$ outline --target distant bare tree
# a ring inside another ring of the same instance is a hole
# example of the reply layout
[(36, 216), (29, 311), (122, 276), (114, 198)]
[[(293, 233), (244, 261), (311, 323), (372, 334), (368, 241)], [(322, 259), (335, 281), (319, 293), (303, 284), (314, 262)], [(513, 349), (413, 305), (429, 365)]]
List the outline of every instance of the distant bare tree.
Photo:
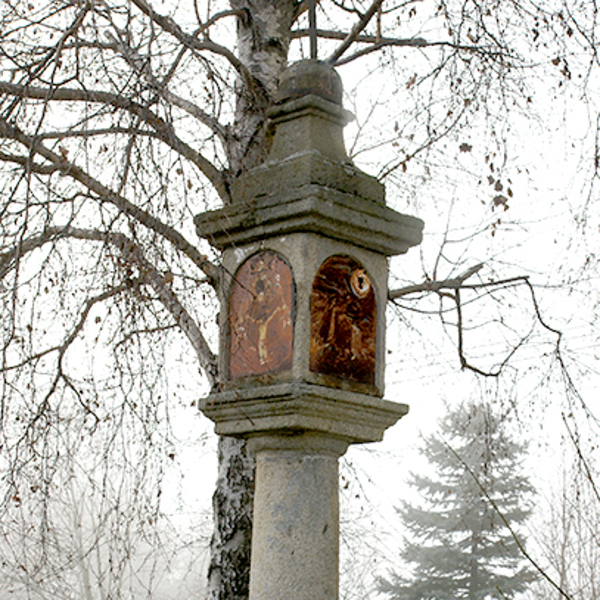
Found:
[[(539, 548), (545, 569), (572, 600), (597, 600), (600, 596), (600, 501), (595, 481), (589, 479), (585, 466), (578, 459), (573, 466), (564, 468), (562, 481), (556, 481), (553, 495), (545, 499), (548, 506), (542, 517), (542, 523), (535, 531), (533, 537)], [(542, 580), (530, 591), (530, 597), (535, 599), (560, 598), (556, 590), (548, 586), (547, 581)]]

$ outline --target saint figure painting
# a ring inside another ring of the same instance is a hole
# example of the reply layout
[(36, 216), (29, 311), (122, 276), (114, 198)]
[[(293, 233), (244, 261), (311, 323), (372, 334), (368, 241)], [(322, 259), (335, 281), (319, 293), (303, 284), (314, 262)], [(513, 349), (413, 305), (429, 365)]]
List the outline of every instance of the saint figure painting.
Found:
[(285, 259), (277, 253), (269, 251), (262, 251), (248, 258), (237, 271), (231, 293), (229, 311), (230, 345), (229, 350), (229, 375), (233, 379), (291, 369), (293, 354), (294, 284), (291, 268)]

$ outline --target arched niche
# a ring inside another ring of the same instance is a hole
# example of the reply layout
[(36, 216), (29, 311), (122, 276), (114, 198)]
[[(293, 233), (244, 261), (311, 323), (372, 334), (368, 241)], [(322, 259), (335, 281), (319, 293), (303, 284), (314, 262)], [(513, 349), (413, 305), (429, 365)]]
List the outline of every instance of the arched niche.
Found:
[(377, 318), (376, 297), (370, 277), (359, 262), (348, 256), (335, 255), (327, 259), (318, 270), (313, 283), (310, 301), (311, 327), (310, 360), (310, 371), (361, 383), (374, 384), (375, 376)]
[(248, 258), (237, 270), (231, 290), (229, 306), (229, 376), (233, 379), (287, 370), (292, 368), (295, 304), (295, 287), (291, 267), (284, 257), (273, 251), (261, 251)]

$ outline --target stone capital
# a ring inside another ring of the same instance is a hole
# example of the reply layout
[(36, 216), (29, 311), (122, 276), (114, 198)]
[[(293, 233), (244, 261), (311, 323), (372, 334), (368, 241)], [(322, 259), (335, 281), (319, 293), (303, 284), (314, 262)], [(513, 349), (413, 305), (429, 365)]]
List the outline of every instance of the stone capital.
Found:
[(263, 452), (283, 452), (300, 453), (304, 455), (325, 455), (338, 458), (345, 453), (349, 445), (347, 441), (317, 432), (293, 431), (286, 434), (273, 435), (271, 434), (264, 434), (255, 435), (248, 439), (248, 447), (250, 451), (256, 454)]

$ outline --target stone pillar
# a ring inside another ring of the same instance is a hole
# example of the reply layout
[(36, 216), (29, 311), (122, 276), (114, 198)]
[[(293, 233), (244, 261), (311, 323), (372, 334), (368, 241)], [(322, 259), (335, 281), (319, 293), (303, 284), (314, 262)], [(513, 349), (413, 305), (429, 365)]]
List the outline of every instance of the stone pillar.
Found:
[(251, 439), (249, 448), (256, 453), (257, 464), (252, 547), (250, 594), (251, 600), (291, 599), (298, 600), (334, 600), (338, 599), (339, 513), (338, 488), (338, 458), (346, 451), (347, 443), (326, 437), (305, 434), (294, 436), (265, 436)]
[(327, 65), (314, 60), (293, 64), (281, 78), (278, 102), (269, 113), (277, 131), (266, 163), (240, 176), (232, 186), (232, 205), (196, 216), (197, 232), (222, 252), (220, 382), (208, 397), (199, 401), (202, 412), (215, 422), (216, 433), (246, 438), (257, 460), (250, 586), (250, 600), (336, 600), (338, 596), (339, 527), (338, 460), (349, 444), (381, 441), (384, 431), (409, 411), (407, 405), (383, 400), (385, 353), (385, 308), (387, 300), (387, 257), (402, 253), (421, 242), (423, 222), (386, 207), (383, 185), (354, 166), (344, 151), (342, 128), (352, 117), (341, 105), (342, 91), (339, 75)]

